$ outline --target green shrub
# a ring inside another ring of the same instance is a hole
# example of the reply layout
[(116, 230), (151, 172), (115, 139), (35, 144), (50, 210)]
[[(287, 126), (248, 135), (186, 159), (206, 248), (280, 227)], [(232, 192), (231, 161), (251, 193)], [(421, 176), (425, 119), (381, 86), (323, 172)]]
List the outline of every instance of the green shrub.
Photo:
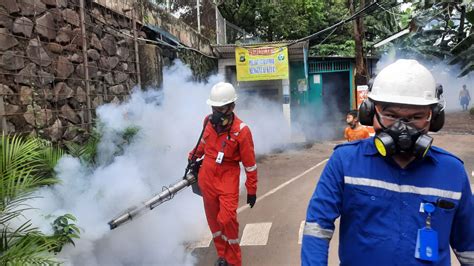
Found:
[[(79, 230), (73, 223), (75, 218), (68, 214), (58, 217), (53, 224), (54, 235), (45, 235), (24, 215), (24, 211), (30, 209), (27, 202), (35, 197), (34, 192), (42, 187), (59, 183), (54, 174), (54, 168), (62, 155), (63, 151), (49, 142), (36, 138), (24, 138), (17, 136), (3, 134), (0, 138), (0, 230), (0, 265), (45, 265), (58, 264), (53, 254), (58, 252), (65, 244), (74, 244), (73, 239), (78, 238)], [(18, 218), (26, 218), (26, 222), (20, 225), (14, 222)]]

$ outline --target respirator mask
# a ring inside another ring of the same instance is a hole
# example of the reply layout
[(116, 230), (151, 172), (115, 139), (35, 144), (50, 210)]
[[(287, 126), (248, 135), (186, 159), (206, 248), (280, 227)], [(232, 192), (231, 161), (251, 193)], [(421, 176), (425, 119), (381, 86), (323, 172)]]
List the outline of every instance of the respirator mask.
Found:
[(229, 112), (231, 108), (231, 106), (227, 106), (226, 110), (223, 112), (214, 108), (212, 108), (212, 114), (210, 118), (210, 122), (215, 126), (227, 126), (230, 122), (232, 118), (232, 112)]
[[(388, 118), (376, 112), (376, 117), (383, 130), (380, 133), (376, 134), (374, 142), (377, 150), (382, 156), (391, 156), (397, 154), (403, 154), (415, 156), (417, 158), (423, 158), (426, 154), (431, 146), (433, 138), (417, 128), (412, 124), (419, 122), (426, 122), (423, 120), (411, 120), (403, 118), (396, 119), (394, 118), (388, 117), (393, 123), (388, 128), (382, 123), (381, 118)], [(427, 122), (432, 118), (428, 118)]]

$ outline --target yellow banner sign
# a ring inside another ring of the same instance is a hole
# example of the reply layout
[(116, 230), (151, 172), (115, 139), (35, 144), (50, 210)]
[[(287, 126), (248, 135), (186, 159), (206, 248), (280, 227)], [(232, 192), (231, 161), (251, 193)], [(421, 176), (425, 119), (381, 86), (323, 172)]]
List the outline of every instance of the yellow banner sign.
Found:
[(244, 81), (271, 80), (280, 79), (289, 79), (288, 51), (287, 47), (279, 47), (267, 46), (265, 47), (238, 47), (235, 49), (237, 76), (237, 81)]

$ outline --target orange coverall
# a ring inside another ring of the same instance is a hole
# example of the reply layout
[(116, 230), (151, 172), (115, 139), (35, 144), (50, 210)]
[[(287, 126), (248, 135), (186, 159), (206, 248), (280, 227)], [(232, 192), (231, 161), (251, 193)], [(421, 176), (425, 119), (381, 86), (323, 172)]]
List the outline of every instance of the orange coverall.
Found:
[[(196, 159), (205, 156), (198, 176), (198, 183), (202, 194), (207, 221), (213, 236), (214, 243), (217, 250), (218, 256), (223, 258), (229, 263), (237, 266), (241, 265), (241, 252), (238, 240), (239, 226), (237, 219), (237, 213), (239, 194), (239, 185), (240, 167), (239, 162), (242, 162), (245, 168), (247, 179), (245, 184), (247, 189), (247, 194), (256, 194), (257, 186), (257, 167), (255, 157), (254, 146), (251, 132), (248, 126), (244, 123), (235, 115), (230, 130), (218, 134), (210, 122), (206, 126), (200, 143), (197, 148), (196, 155)], [(216, 159), (219, 152), (224, 152), (224, 158), (221, 164), (217, 163)], [(189, 159), (190, 157), (194, 150), (190, 152)]]

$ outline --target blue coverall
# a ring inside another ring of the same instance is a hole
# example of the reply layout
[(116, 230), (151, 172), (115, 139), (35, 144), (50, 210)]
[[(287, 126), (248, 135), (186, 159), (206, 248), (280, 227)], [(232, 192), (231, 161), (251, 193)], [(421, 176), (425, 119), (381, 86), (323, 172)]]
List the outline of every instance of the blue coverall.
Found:
[[(431, 147), (424, 159), (416, 160), (403, 169), (390, 158), (385, 158), (378, 154), (373, 142), (373, 138), (363, 140), (346, 143), (336, 147), (322, 174), (316, 189), (309, 203), (303, 237), (301, 257), (302, 265), (327, 265), (329, 243), (334, 231), (334, 222), (340, 215), (339, 257), (341, 265), (367, 266), (374, 265), (450, 265), (450, 244), (462, 265), (474, 265), (474, 202), (468, 178), (461, 160), (448, 152), (436, 147)], [(419, 209), (421, 204), (429, 202), (435, 205), (440, 199), (453, 203), (446, 208), (437, 207), (432, 215), (431, 227), (438, 232), (439, 250), (439, 259), (435, 262), (425, 262), (414, 257), (418, 229), (425, 227), (427, 214)]]

